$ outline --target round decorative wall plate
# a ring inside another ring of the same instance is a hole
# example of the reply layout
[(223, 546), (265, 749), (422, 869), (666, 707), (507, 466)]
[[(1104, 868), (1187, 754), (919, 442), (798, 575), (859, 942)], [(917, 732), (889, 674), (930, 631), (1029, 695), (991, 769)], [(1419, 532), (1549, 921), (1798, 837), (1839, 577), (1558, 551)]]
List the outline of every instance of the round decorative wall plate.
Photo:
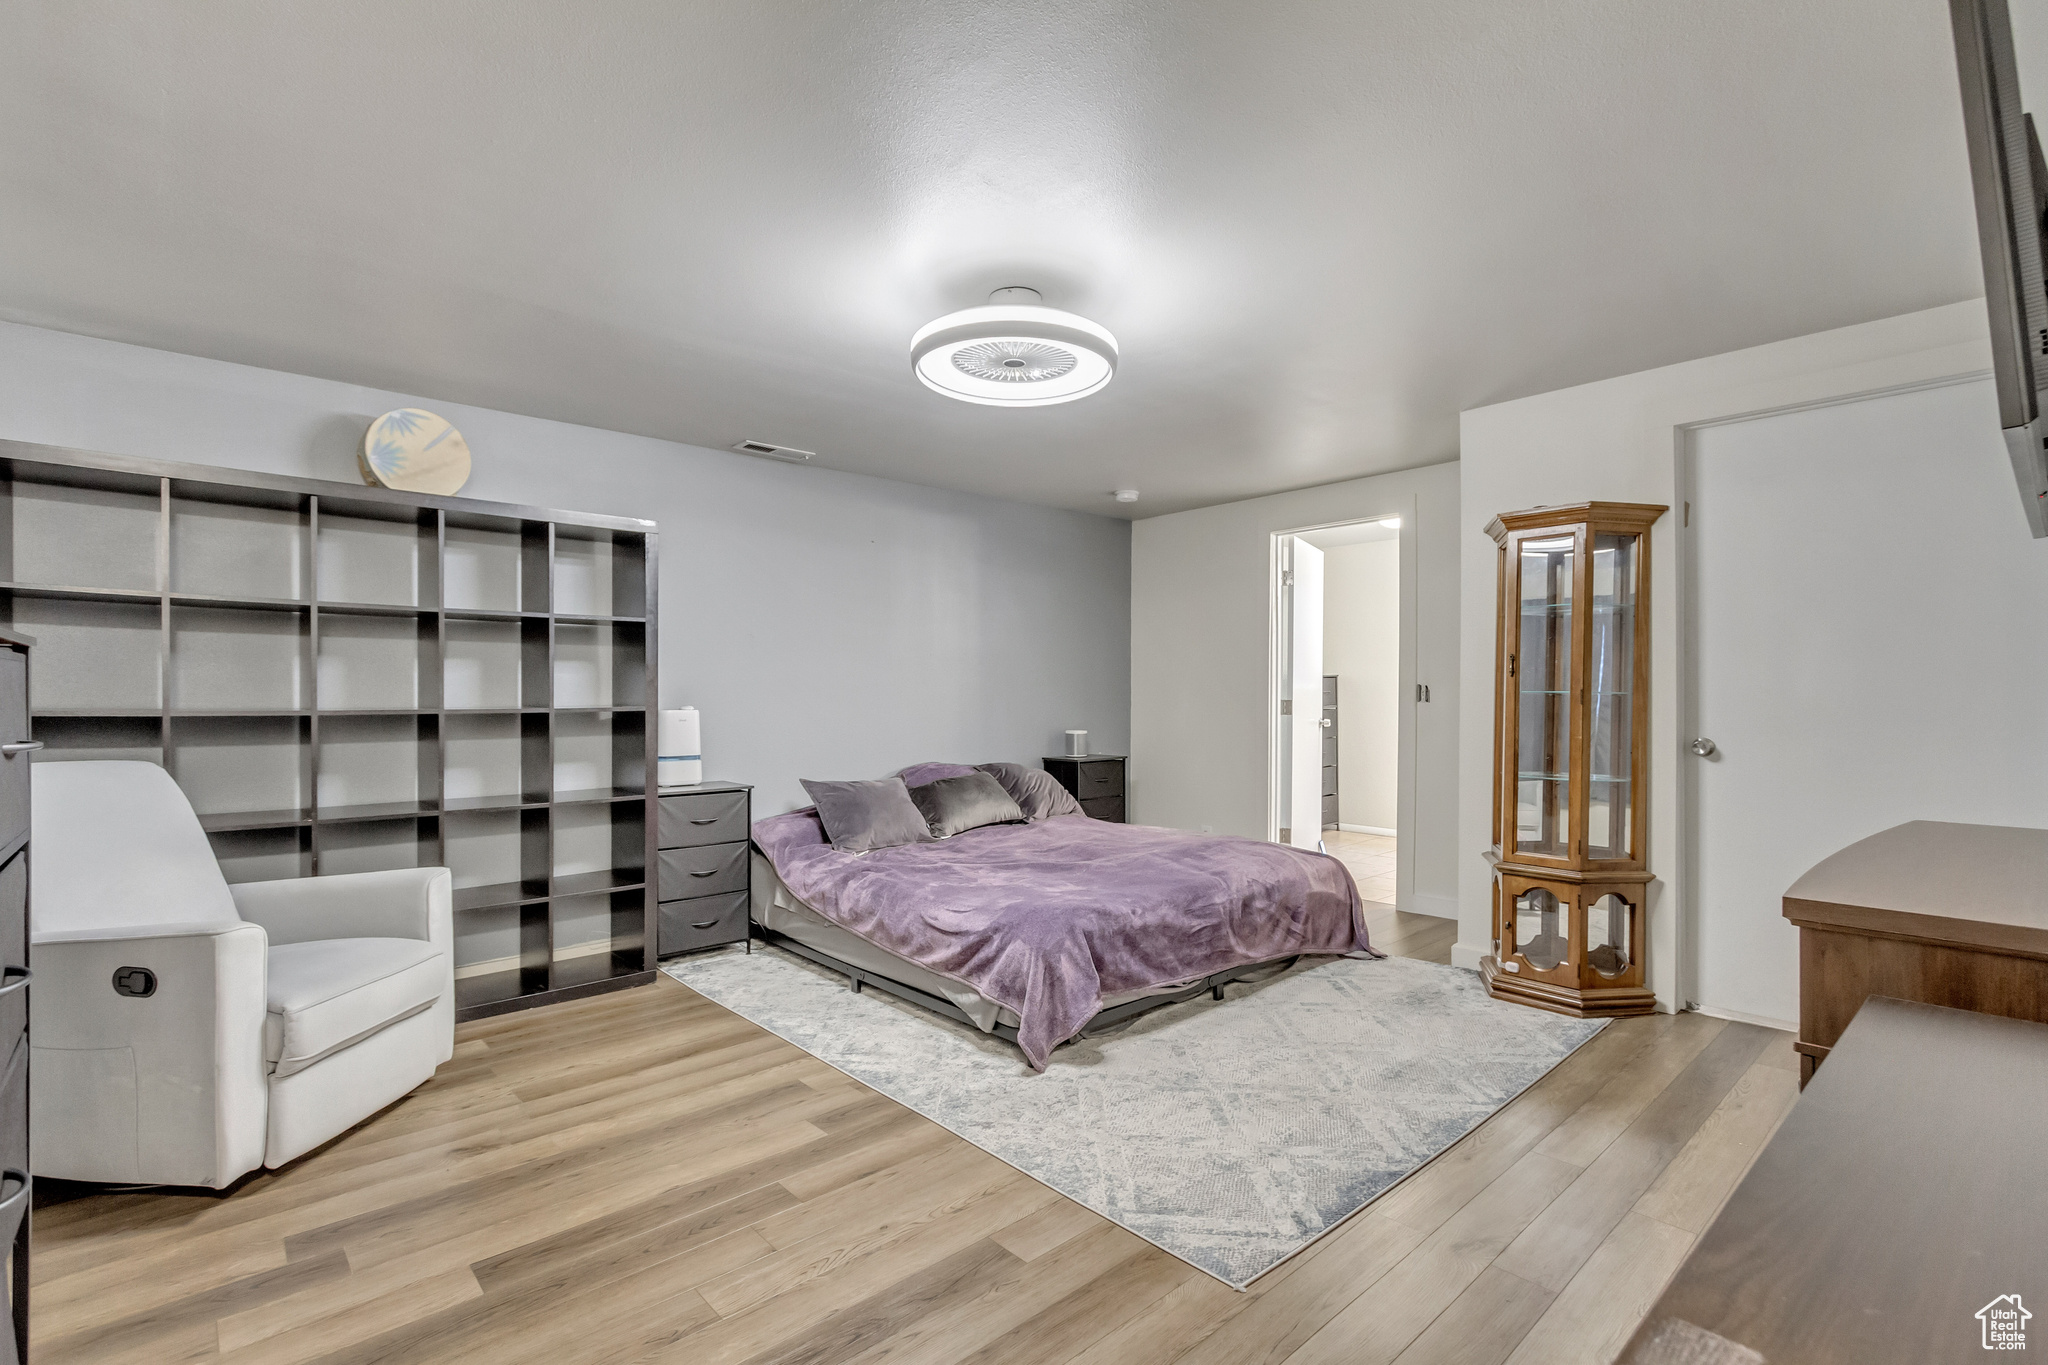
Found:
[(358, 460), (366, 484), (409, 492), (452, 496), (462, 488), (471, 473), (471, 453), (462, 435), (444, 419), (425, 410), (408, 408), (391, 411), (375, 419), (366, 431)]

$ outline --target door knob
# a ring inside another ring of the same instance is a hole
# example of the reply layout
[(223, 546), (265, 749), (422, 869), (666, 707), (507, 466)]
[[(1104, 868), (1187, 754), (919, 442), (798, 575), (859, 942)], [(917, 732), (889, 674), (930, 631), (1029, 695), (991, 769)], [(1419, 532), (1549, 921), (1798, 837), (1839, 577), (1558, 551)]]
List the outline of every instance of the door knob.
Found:
[(1330, 719), (1324, 718), (1319, 721), (1320, 727), (1326, 728), (1330, 727), (1333, 723)]
[(1690, 745), (1691, 752), (1702, 758), (1711, 758), (1718, 752), (1715, 742), (1709, 738), (1701, 737), (1692, 741)]

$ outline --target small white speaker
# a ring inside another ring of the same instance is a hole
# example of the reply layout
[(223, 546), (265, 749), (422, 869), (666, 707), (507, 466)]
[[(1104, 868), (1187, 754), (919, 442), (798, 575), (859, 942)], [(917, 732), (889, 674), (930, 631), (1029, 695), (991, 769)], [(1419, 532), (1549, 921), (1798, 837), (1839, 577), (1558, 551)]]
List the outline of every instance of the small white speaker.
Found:
[(1066, 744), (1066, 755), (1072, 757), (1086, 756), (1088, 752), (1088, 732), (1084, 729), (1070, 729), (1065, 732)]

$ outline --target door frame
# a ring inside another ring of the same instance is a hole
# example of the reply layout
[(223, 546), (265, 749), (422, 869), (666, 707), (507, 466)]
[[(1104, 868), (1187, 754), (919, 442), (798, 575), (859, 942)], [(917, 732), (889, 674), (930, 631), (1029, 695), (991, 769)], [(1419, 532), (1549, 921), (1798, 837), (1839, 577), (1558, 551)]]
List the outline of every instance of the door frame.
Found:
[(1390, 499), (1384, 510), (1273, 531), (1268, 536), (1268, 572), (1266, 840), (1277, 841), (1288, 795), (1282, 784), (1285, 732), (1280, 711), (1287, 671), (1287, 650), (1291, 647), (1290, 622), (1291, 593), (1283, 578), (1284, 542), (1293, 537), (1396, 517), (1402, 520), (1395, 538), (1398, 546), (1398, 680), (1396, 806), (1396, 908), (1405, 910), (1411, 902), (1414, 874), (1415, 744), (1418, 664), (1417, 595), (1417, 498), (1409, 495)]
[[(1700, 817), (1699, 781), (1701, 761), (1689, 752), (1689, 744), (1700, 734), (1699, 671), (1704, 650), (1699, 635), (1697, 541), (1693, 529), (1693, 504), (1697, 495), (1698, 435), (1702, 431), (1791, 414), (1977, 382), (1991, 375), (1990, 369), (1976, 367), (1676, 424), (1674, 481), (1676, 554), (1671, 556), (1677, 609), (1677, 696), (1676, 872), (1675, 956), (1672, 963), (1674, 997), (1679, 1009), (1701, 1010), (1698, 984), (1701, 908), (1699, 885)], [(1783, 1027), (1783, 1021), (1738, 1016), (1719, 1010), (1701, 1011), (1769, 1027)]]

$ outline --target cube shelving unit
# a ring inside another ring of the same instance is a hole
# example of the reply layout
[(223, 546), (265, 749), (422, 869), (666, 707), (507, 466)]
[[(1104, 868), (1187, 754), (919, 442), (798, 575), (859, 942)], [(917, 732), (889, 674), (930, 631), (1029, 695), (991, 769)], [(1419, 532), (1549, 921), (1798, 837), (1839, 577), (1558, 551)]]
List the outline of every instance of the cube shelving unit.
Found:
[(453, 871), (458, 1018), (472, 1018), (649, 982), (653, 974), (657, 530), (654, 523), (0, 441), (0, 620), (38, 640), (30, 713), (40, 761), (139, 759), (164, 765), (188, 795), (229, 882), (434, 865)]

